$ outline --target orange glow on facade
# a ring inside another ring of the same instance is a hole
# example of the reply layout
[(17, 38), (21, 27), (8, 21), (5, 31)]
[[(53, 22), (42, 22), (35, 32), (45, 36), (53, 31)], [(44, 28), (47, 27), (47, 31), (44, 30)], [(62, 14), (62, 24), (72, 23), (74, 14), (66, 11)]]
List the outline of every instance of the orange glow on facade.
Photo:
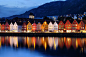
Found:
[(32, 26), (30, 22), (27, 24), (27, 32), (31, 32), (32, 30)]
[(86, 30), (86, 23), (85, 25), (85, 32)]
[(42, 29), (43, 33), (44, 31), (48, 31), (48, 25), (46, 21), (42, 24)]
[(64, 28), (64, 24), (61, 20), (58, 25), (58, 28), (59, 32), (63, 32)]
[(76, 32), (74, 31), (78, 30), (78, 23), (75, 19), (72, 24), (72, 32)]
[(69, 20), (67, 20), (65, 24), (66, 33), (67, 32), (71, 32), (72, 26)]
[(79, 24), (79, 30), (84, 30), (85, 28), (84, 22), (82, 20)]
[(36, 23), (33, 23), (32, 27), (32, 31), (36, 32), (35, 31), (37, 30), (37, 26)]
[(6, 25), (2, 24), (1, 29), (2, 32), (4, 32), (4, 28), (6, 28), (4, 26)]

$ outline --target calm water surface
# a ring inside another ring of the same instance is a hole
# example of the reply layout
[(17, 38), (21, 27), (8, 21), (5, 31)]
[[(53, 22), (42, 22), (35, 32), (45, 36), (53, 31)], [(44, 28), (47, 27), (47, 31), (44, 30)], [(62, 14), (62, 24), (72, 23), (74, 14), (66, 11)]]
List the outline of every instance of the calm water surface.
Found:
[(86, 54), (86, 38), (78, 38), (64, 37), (26, 37), (12, 36), (0, 36), (0, 57), (48, 57), (53, 56), (58, 57), (56, 56), (61, 57), (59, 56), (71, 57), (69, 56), (73, 57), (76, 56), (74, 57), (85, 56)]

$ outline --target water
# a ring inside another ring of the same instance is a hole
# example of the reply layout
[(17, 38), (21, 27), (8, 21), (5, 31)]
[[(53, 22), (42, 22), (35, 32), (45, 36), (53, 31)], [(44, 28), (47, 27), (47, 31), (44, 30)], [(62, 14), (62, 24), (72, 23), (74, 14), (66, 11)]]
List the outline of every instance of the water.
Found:
[(56, 56), (56, 57), (59, 56), (57, 57), (63, 56), (68, 57), (72, 56), (71, 57), (77, 56), (76, 57), (82, 56), (86, 56), (86, 38), (78, 38), (64, 37), (26, 37), (12, 36), (1, 36), (0, 39), (0, 57), (48, 57), (53, 56), (51, 57)]

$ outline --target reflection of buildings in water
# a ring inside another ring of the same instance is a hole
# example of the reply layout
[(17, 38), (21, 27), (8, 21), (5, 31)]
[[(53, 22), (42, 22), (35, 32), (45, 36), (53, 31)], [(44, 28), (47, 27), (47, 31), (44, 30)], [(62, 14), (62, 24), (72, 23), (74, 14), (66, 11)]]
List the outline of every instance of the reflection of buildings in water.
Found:
[(65, 41), (64, 42), (68, 50), (71, 46), (72, 44), (72, 42), (71, 38), (65, 38)]
[(8, 46), (10, 44), (10, 40), (9, 36), (6, 36), (5, 39), (5, 44)]
[(26, 44), (26, 37), (21, 37), (23, 45), (24, 47)]
[(54, 47), (55, 51), (58, 45), (58, 37), (54, 37)]
[(36, 37), (32, 37), (32, 44), (34, 47), (35, 50), (36, 42)]
[(78, 47), (78, 42), (76, 38), (72, 38), (72, 45), (74, 48), (75, 49), (79, 48)]
[(86, 38), (84, 38), (84, 45), (86, 48)]
[(1, 46), (1, 35), (0, 37), (0, 48)]
[(13, 44), (13, 36), (10, 36), (10, 45), (12, 48)]
[(15, 37), (14, 35), (13, 42), (15, 47), (18, 47), (18, 37)]
[(40, 47), (42, 44), (42, 40), (44, 40), (40, 37), (38, 37), (36, 41), (38, 46)]
[(63, 48), (64, 44), (64, 38), (59, 38), (58, 40), (58, 44), (60, 48)]
[(31, 37), (27, 37), (27, 41), (28, 49), (30, 47), (32, 42), (32, 38)]
[(84, 52), (86, 55), (86, 47), (84, 47)]
[(49, 37), (48, 40), (48, 44), (50, 47), (51, 49), (53, 47), (54, 43), (54, 38), (53, 37)]
[(1, 36), (1, 42), (3, 46), (5, 44), (5, 40), (4, 36)]
[(78, 44), (81, 48), (84, 46), (84, 39), (82, 38), (77, 38)]

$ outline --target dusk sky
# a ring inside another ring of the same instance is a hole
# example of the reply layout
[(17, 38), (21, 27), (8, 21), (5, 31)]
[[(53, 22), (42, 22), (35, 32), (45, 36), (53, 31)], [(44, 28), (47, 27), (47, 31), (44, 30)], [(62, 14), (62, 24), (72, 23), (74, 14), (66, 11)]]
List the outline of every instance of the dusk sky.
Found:
[[(17, 14), (21, 14), (25, 12), (26, 11), (27, 11), (33, 8), (41, 5), (49, 2), (56, 1), (66, 1), (64, 0), (0, 0), (0, 17), (6, 17)], [(20, 11), (19, 12), (19, 10), (20, 10)]]

